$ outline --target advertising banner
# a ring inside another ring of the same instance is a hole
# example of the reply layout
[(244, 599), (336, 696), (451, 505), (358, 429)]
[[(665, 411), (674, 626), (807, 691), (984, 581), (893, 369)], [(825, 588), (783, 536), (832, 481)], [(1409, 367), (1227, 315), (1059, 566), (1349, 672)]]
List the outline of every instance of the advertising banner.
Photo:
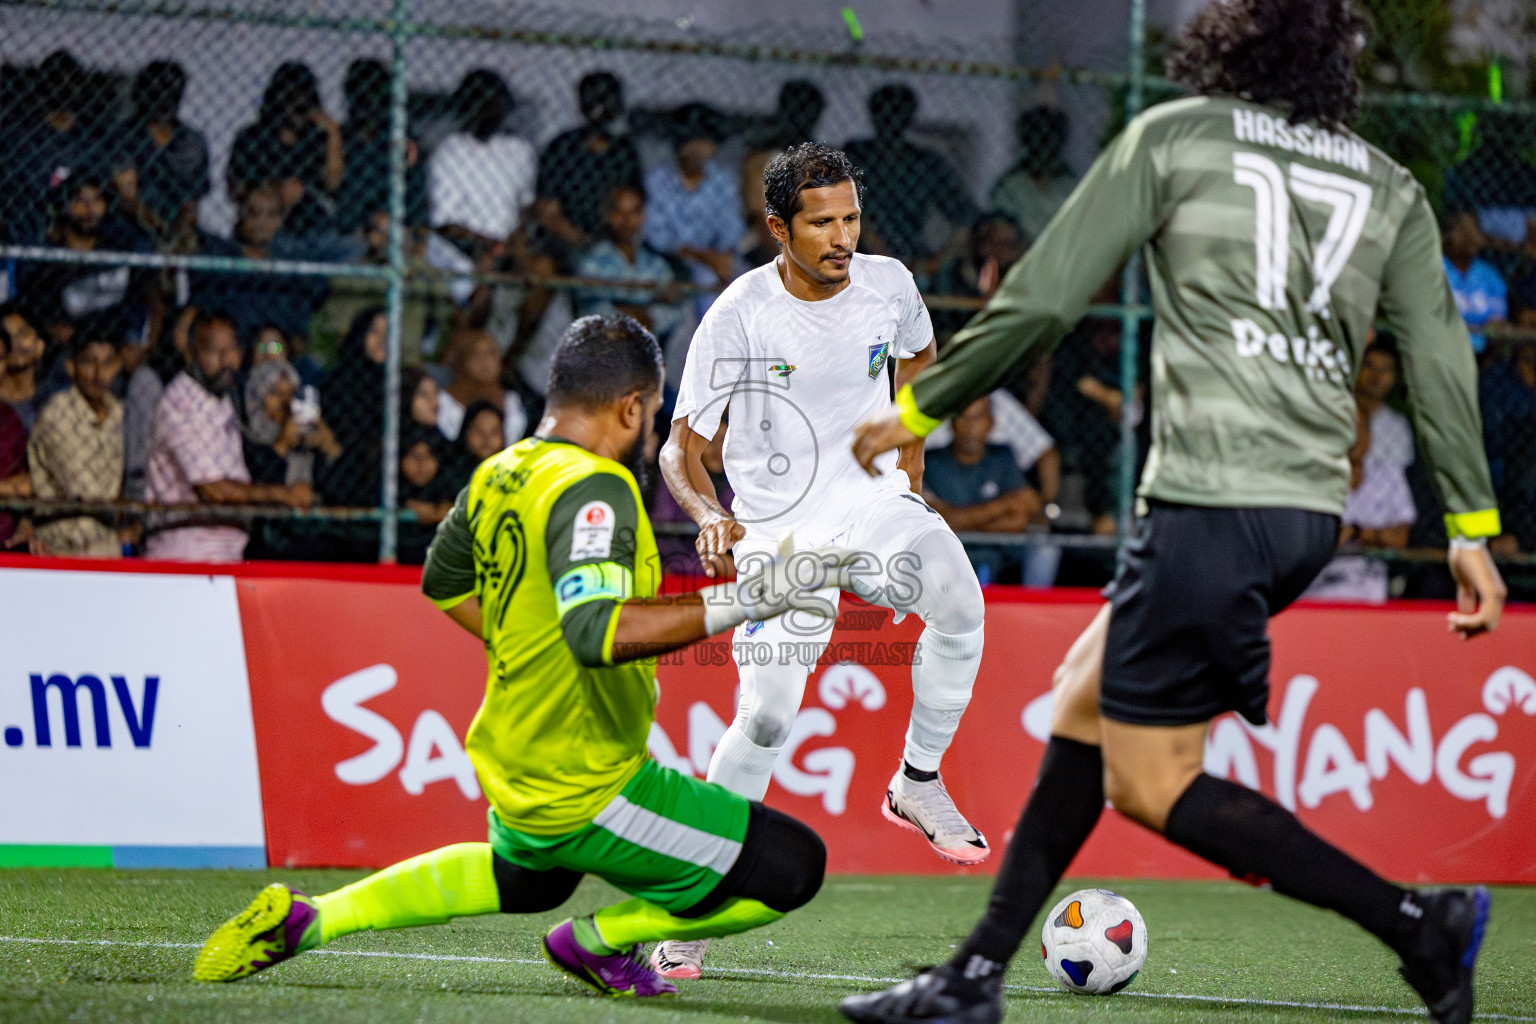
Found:
[[(1493, 637), (1466, 644), (1447, 634), (1441, 608), (1407, 606), (1385, 609), (1297, 608), (1276, 619), (1271, 724), (1255, 729), (1229, 716), (1215, 723), (1208, 746), (1208, 769), (1267, 792), (1320, 832), (1390, 877), (1407, 881), (1536, 881), (1536, 615), (1515, 610)], [(238, 582), (253, 688), (270, 854), (275, 865), (380, 865), (442, 844), (483, 838), (485, 805), (461, 743), (484, 690), (483, 650), (413, 590), (400, 585), (253, 579)], [(922, 624), (846, 599), (832, 648), (808, 679), (804, 702), (775, 773), (768, 801), (814, 826), (827, 842), (834, 872), (954, 872), (919, 839), (882, 821), (878, 805), (898, 762), (911, 701), (910, 666)], [(1055, 595), (1047, 602), (1001, 589), (989, 597), (986, 650), (973, 701), (943, 768), (948, 789), (999, 851), (982, 871), (993, 870), (1033, 780), (1049, 730), (1051, 673), (1098, 603)], [(668, 656), (659, 667), (662, 695), (650, 748), (660, 762), (701, 777), (735, 707), (736, 671), (724, 637)], [(1071, 873), (1096, 876), (1218, 877), (1218, 871), (1108, 810)], [(798, 651), (749, 648), (740, 653), (753, 658), (797, 657)]]
[(0, 753), (0, 864), (132, 866), (261, 866), (266, 862), (256, 756), (244, 652), (233, 580), (223, 576), (5, 569), (0, 576)]

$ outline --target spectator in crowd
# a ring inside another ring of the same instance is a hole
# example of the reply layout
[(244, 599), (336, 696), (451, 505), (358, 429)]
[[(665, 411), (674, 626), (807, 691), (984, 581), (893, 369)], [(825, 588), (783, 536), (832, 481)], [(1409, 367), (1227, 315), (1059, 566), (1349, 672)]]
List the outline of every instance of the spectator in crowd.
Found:
[(1506, 356), (1491, 363), (1480, 376), (1479, 387), (1485, 443), (1506, 534), (1491, 543), (1502, 554), (1536, 550), (1536, 342), (1521, 340), (1512, 345)]
[(1366, 548), (1405, 549), (1417, 512), (1406, 475), (1406, 467), (1393, 461), (1371, 455), (1373, 444), (1370, 421), (1362, 415), (1359, 433), (1367, 451), (1359, 460), (1359, 473), (1351, 476), (1353, 485), (1341, 517), (1342, 525), (1341, 541)]
[[(382, 62), (374, 59), (360, 59), (350, 62), (344, 80), (348, 119), (341, 128), (345, 173), (336, 192), (336, 227), (342, 234), (365, 230), (372, 216), (389, 211), (391, 74)], [(406, 139), (405, 222), (409, 227), (427, 223), (426, 171), (416, 140)]]
[[(1060, 445), (1063, 473), (1079, 473), (1084, 485), (1083, 498), (1093, 534), (1112, 535), (1117, 529), (1119, 453), (1122, 407), (1121, 370), (1122, 325), (1117, 319), (1085, 318), (1051, 355), (1051, 380), (1040, 415), (1044, 426)], [(1149, 346), (1142, 344), (1143, 359), (1136, 378), (1137, 421), (1149, 374)], [(1113, 280), (1096, 297), (1096, 301), (1115, 301)]]
[[(354, 318), (340, 348), (336, 365), (326, 380), (322, 393), (324, 410), (330, 417), (336, 438), (347, 453), (364, 456), (374, 455), (370, 463), (376, 477), (378, 464), (376, 454), (382, 434), (385, 387), (385, 363), (387, 355), (387, 319), (382, 307), (372, 307), (359, 312)], [(355, 504), (371, 504), (374, 499), (358, 495), (363, 498)]]
[(804, 142), (814, 141), (816, 127), (825, 109), (825, 97), (817, 85), (807, 80), (797, 79), (786, 82), (780, 89), (775, 110), (762, 125), (761, 138), (754, 140), (756, 149), (782, 150)]
[[(151, 364), (152, 345), (149, 341), (129, 338), (120, 350), (123, 367), (119, 380), (121, 391), (119, 395), (123, 409), (124, 451), (124, 478), (122, 492), (124, 498), (136, 501), (145, 500), (146, 474), (155, 409), (164, 390), (164, 382)], [(192, 309), (181, 312), (180, 317), (189, 324), (188, 316), (196, 314)]]
[(254, 366), (245, 384), (245, 424), (243, 453), (254, 484), (317, 484), (329, 463), (340, 456), (341, 448), (332, 430), (322, 417), (318, 398), (311, 387), (304, 385), (296, 368), (286, 359), (278, 356)]
[(1443, 204), (1448, 209), (1472, 209), (1480, 227), (1497, 246), (1512, 247), (1531, 241), (1531, 221), (1536, 215), (1536, 162), (1530, 154), (1531, 136), (1530, 115), (1516, 110), (1491, 106), (1476, 110), (1474, 120), (1478, 142), (1466, 159), (1452, 167), (1447, 175)]
[(444, 360), (450, 374), (447, 386), (440, 391), (437, 426), (446, 439), (455, 440), (460, 436), (467, 407), (478, 401), (486, 401), (504, 410), (504, 441), (509, 445), (521, 439), (528, 425), (528, 418), (519, 394), (501, 385), (501, 357), (494, 338), (484, 329), (465, 328), (455, 332), (450, 338)]
[(1449, 214), (1442, 225), (1444, 264), (1456, 305), (1469, 329), (1474, 352), (1481, 356), (1487, 351), (1487, 340), (1482, 329), (1504, 325), (1508, 317), (1507, 291), (1505, 282), (1497, 269), (1478, 255), (1488, 241), (1471, 210), (1461, 209)]
[[(31, 484), (27, 466), (26, 450), (28, 441), (27, 426), (10, 404), (0, 401), (0, 498), (23, 498), (31, 496)], [(10, 547), (16, 524), (16, 515), (11, 511), (0, 509), (0, 550)], [(0, 322), (0, 367), (7, 363), (11, 348), (11, 335)]]
[(1010, 216), (1029, 238), (1037, 238), (1075, 187), (1075, 178), (1065, 160), (1063, 152), (1068, 138), (1069, 122), (1066, 113), (1056, 107), (1034, 106), (1021, 112), (1015, 125), (1021, 153), (1018, 163), (998, 180), (991, 193), (991, 207)]
[(199, 201), (209, 192), (209, 152), (204, 136), (178, 119), (187, 79), (183, 67), (173, 61), (154, 61), (136, 75), (132, 91), (133, 109), (131, 117), (111, 133), (106, 148), (112, 187), (118, 210), (142, 229), (161, 248), (184, 252), (194, 250)]
[[(994, 210), (981, 216), (973, 223), (965, 249), (940, 267), (933, 277), (930, 288), (935, 294), (984, 299), (990, 297), (1006, 272), (1022, 255), (1028, 244), (1011, 216)], [(974, 315), (975, 309), (944, 309), (931, 312), (935, 330), (942, 341), (965, 324)]]
[(745, 231), (740, 197), (735, 177), (715, 160), (722, 134), (720, 114), (702, 103), (689, 103), (675, 110), (672, 125), (675, 161), (657, 165), (647, 173), (645, 181), (646, 210), (644, 239), (653, 250), (685, 260), (695, 284), (724, 287), (737, 273), (735, 250)]
[[(120, 497), (124, 478), (124, 423), (122, 406), (112, 394), (113, 384), (121, 370), (120, 336), (114, 323), (100, 319), (83, 323), (75, 334), (66, 366), (73, 386), (51, 398), (38, 417), (28, 444), (28, 463), (33, 494), (39, 499), (95, 501), (114, 501)], [(59, 519), (38, 518), (35, 527), (38, 552), (62, 557), (121, 558), (122, 546), (118, 531), (96, 516), (72, 516)]]
[(209, 505), (207, 511), (161, 514), (151, 525), (145, 548), (146, 557), (176, 561), (223, 563), (240, 562), (249, 537), (239, 518), (218, 515), (219, 505), (270, 504), (306, 507), (313, 503), (313, 489), (307, 484), (253, 484), (243, 456), (242, 433), (230, 396), (243, 358), (235, 324), (226, 314), (204, 313), (191, 328), (188, 366), (168, 384), (156, 410), (147, 473), (147, 500), (158, 505)]
[(29, 432), (50, 393), (44, 384), (41, 365), (47, 346), (47, 341), (39, 317), (15, 303), (0, 304), (0, 331), (7, 339), (7, 354), (0, 368), (0, 402), (12, 410)]
[(537, 213), (541, 225), (568, 257), (559, 262), (572, 266), (575, 252), (591, 244), (603, 231), (606, 204), (613, 188), (641, 185), (641, 169), (638, 151), (629, 136), (614, 132), (614, 124), (625, 110), (621, 82), (610, 72), (594, 72), (583, 77), (578, 84), (578, 102), (585, 124), (554, 137), (539, 159)]
[(535, 199), (537, 174), (534, 150), (526, 141), (501, 129), (514, 104), (511, 90), (497, 73), (482, 68), (466, 74), (452, 98), (461, 129), (440, 142), (430, 161), (428, 175), (432, 226), (474, 259), (505, 246), (519, 247), (516, 238)]
[(424, 426), (436, 426), (440, 392), (440, 388), (435, 378), (419, 367), (403, 367), (401, 373), (400, 393), (402, 404), (401, 422), (411, 421)]
[(658, 290), (643, 288), (588, 288), (578, 292), (577, 315), (626, 313), (644, 325), (663, 342), (682, 318), (682, 311), (668, 298), (675, 298), (676, 282), (671, 265), (643, 241), (646, 217), (644, 192), (637, 185), (621, 185), (612, 191), (607, 200), (603, 239), (595, 243), (581, 258), (577, 266), (578, 276), (629, 281), (657, 286)]
[(401, 522), (398, 533), (397, 554), (400, 564), (415, 565), (423, 562), (437, 525), (447, 516), (457, 492), (444, 470), (444, 461), (447, 456), (442, 434), (433, 428), (413, 424), (403, 428), (400, 441), (399, 486), (400, 507), (414, 514), (416, 522)]
[[(64, 348), (70, 344), (75, 322), (103, 315), (114, 315), (129, 334), (142, 335), (146, 318), (145, 288), (148, 278), (145, 272), (122, 267), (56, 262), (21, 263), (17, 270), (17, 289), (40, 318), (50, 341)], [(70, 177), (58, 190), (61, 202), (45, 243), (80, 253), (103, 251), (138, 251), (145, 248), (145, 237), (120, 217), (110, 214), (103, 185), (92, 177), (84, 174)]]
[(92, 170), (100, 152), (81, 119), (81, 103), (86, 74), (77, 59), (63, 49), (46, 56), (34, 74), (33, 108), (37, 121), (18, 126), (9, 140), (9, 150), (0, 168), (0, 237), (14, 244), (35, 244), (42, 239), (49, 225), (49, 202), (68, 178)]
[[(953, 442), (947, 447), (926, 452), (923, 480), (925, 498), (956, 532), (1021, 533), (1044, 506), (1039, 493), (1025, 482), (1011, 450), (1005, 445), (987, 443), (994, 426), (990, 398), (981, 398), (952, 420)], [(971, 545), (966, 549), (982, 583), (995, 582), (1016, 560), (1005, 548)]]
[(228, 164), (227, 185), (230, 197), (240, 205), (258, 191), (271, 186), (279, 199), (283, 226), (293, 235), (310, 235), (335, 229), (335, 197), (345, 174), (345, 150), (340, 127), (325, 111), (320, 102), (317, 81), (312, 71), (303, 63), (289, 62), (276, 68), (265, 90), (257, 121), (240, 130), (235, 137)]
[[(243, 454), (254, 485), (305, 485), (318, 490), (342, 449), (322, 417), (314, 387), (303, 385), (298, 370), (282, 356), (270, 358), (253, 367), (244, 388)], [(252, 523), (252, 535), (245, 557), (301, 560), (328, 557), (328, 524), (278, 519), (259, 519)]]
[(470, 477), (481, 462), (506, 448), (504, 409), (490, 402), (477, 400), (465, 410), (464, 424), (456, 441), (451, 443), (442, 471), (450, 491), (454, 493), (468, 483)]
[(1397, 348), (1394, 341), (1387, 338), (1375, 338), (1367, 347), (1362, 355), (1359, 372), (1355, 384), (1355, 396), (1360, 415), (1365, 420), (1370, 439), (1370, 446), (1364, 466), (1368, 473), (1371, 462), (1385, 462), (1402, 471), (1412, 464), (1415, 458), (1414, 434), (1408, 418), (1386, 403), (1399, 380)]
[[(191, 279), (192, 304), (199, 309), (220, 309), (234, 321), (242, 339), (250, 340), (260, 327), (271, 324), (284, 333), (290, 343), (308, 336), (311, 318), (329, 293), (324, 277), (194, 272)], [(276, 186), (266, 185), (253, 190), (241, 204), (232, 240), (206, 235), (200, 236), (202, 254), (260, 259), (335, 261), (344, 255), (337, 245), (318, 238), (299, 238), (284, 230), (283, 201)]]
[(912, 143), (904, 138), (918, 111), (918, 96), (907, 85), (886, 85), (872, 92), (868, 105), (875, 138), (849, 142), (845, 147), (848, 157), (865, 173), (865, 231), (877, 251), (892, 255), (930, 274), (934, 267), (922, 267), (936, 251), (941, 252), (950, 246), (930, 247), (923, 236), (930, 214), (936, 210), (955, 227), (957, 233), (973, 223), (979, 214), (969, 192), (947, 159), (931, 150)]

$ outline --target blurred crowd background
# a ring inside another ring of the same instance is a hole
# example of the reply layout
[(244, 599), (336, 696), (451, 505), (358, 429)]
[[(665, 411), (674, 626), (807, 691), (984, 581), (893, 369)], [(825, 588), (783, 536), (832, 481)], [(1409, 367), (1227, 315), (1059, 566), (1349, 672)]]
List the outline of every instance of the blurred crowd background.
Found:
[[(915, 0), (842, 11), (794, 0), (778, 15), (677, 16), (672, 0), (645, 0), (622, 13), (582, 0), (556, 5), (258, 0), (244, 5), (0, 1), (0, 549), (37, 554), (225, 561), (258, 558), (420, 562), (435, 526), (476, 464), (537, 426), (552, 347), (575, 316), (625, 310), (662, 339), (673, 384), (697, 321), (721, 287), (777, 254), (763, 223), (762, 167), (780, 149), (809, 138), (845, 147), (867, 182), (862, 249), (903, 259), (924, 291), (942, 346), (1029, 247), (1127, 113), (1176, 94), (1158, 77), (1170, 36), (1198, 2), (1086, 3), (1081, 10), (1025, 0), (986, 0), (964, 25)], [(1361, 135), (1413, 169), (1441, 214), (1446, 272), (1478, 360), (1486, 442), (1507, 530), (1494, 544), (1518, 596), (1532, 597), (1536, 498), (1536, 15), (1528, 3), (1374, 0)], [(1047, 362), (1026, 369), (929, 440), (927, 497), (964, 537), (985, 583), (1100, 584), (1107, 578), (1147, 439), (1147, 294), (1135, 269), (1105, 283), (1092, 312)], [(1359, 367), (1360, 432), (1340, 557), (1317, 584), (1318, 597), (1447, 596), (1441, 516), (1416, 453), (1394, 338), (1378, 335)], [(692, 571), (690, 525), (662, 486), (651, 503), (671, 569)]]

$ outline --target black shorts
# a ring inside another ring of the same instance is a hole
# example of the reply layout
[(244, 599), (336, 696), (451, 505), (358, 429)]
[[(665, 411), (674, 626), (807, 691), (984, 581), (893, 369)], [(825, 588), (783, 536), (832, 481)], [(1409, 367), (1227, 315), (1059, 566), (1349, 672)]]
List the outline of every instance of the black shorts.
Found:
[(1331, 558), (1337, 545), (1339, 518), (1324, 513), (1284, 508), (1216, 508), (1153, 502), (1135, 537), (1122, 548), (1116, 578), (1104, 592), (1112, 606), (1104, 659), (1100, 707), (1104, 717), (1129, 724), (1171, 726), (1199, 723), (1233, 710), (1256, 725), (1265, 723), (1271, 655), (1266, 622), (1296, 600)]

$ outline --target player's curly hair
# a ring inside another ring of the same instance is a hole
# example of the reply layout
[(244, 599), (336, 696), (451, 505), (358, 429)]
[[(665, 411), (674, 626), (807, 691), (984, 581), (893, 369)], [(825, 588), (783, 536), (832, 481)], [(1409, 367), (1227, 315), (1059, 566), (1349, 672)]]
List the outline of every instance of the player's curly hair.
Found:
[(1226, 94), (1282, 108), (1293, 123), (1314, 122), (1330, 128), (1352, 125), (1358, 110), (1361, 89), (1355, 62), (1364, 45), (1368, 23), (1351, 0), (1213, 0), (1185, 29), (1167, 63), (1167, 77), (1202, 94)]
[(848, 158), (844, 152), (833, 147), (813, 142), (806, 142), (791, 147), (773, 158), (763, 170), (766, 214), (782, 219), (787, 227), (802, 206), (801, 193), (807, 189), (830, 187), (845, 181), (852, 181), (859, 201), (863, 201), (863, 174)]

